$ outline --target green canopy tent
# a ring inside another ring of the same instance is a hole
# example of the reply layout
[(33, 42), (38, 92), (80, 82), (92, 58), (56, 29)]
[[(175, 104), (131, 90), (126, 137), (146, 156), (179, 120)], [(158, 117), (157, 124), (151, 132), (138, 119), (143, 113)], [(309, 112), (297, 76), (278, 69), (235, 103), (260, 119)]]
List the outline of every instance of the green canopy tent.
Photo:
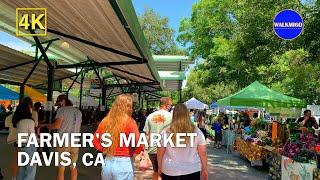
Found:
[(302, 100), (284, 95), (280, 93), (270, 89), (257, 81), (256, 81), (251, 84), (245, 88), (234, 94), (228, 97), (218, 100), (218, 106), (241, 106), (256, 107), (260, 107), (268, 109), (272, 108), (302, 108), (306, 107), (306, 103)]

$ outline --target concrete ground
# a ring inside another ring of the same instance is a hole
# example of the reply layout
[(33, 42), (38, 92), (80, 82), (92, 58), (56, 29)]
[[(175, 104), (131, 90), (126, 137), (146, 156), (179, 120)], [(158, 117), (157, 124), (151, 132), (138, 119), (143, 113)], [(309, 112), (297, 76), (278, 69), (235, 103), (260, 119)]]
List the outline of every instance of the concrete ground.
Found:
[[(248, 180), (266, 180), (268, 171), (265, 169), (261, 170), (256, 168), (251, 167), (249, 162), (248, 162), (235, 153), (229, 154), (226, 153), (226, 149), (215, 149), (209, 143), (208, 148), (209, 180), (213, 179)], [(6, 140), (7, 135), (3, 134), (0, 134), (0, 166), (5, 177), (4, 180), (11, 180), (11, 174), (10, 165), (11, 167), (13, 149), (12, 145), (7, 145)], [(100, 180), (100, 174), (101, 170), (100, 167), (86, 167), (81, 163), (77, 164), (78, 170), (78, 180)], [(53, 167), (38, 167), (36, 180), (54, 180), (56, 173), (56, 168), (52, 166)], [(152, 170), (144, 171), (144, 172), (136, 170), (135, 173), (135, 180), (146, 180), (151, 179), (152, 175)], [(79, 156), (79, 161), (84, 152), (90, 152), (95, 153), (95, 150), (91, 148), (87, 148), (85, 149), (81, 149)], [(91, 127), (83, 131), (90, 132), (93, 128)], [(66, 173), (66, 178), (67, 180), (70, 174)]]

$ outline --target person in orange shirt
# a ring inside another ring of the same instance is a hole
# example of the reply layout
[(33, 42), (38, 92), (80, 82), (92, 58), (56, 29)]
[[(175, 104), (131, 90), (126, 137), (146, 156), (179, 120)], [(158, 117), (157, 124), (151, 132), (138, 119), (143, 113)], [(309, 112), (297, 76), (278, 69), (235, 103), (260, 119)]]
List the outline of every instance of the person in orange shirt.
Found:
[[(128, 138), (130, 133), (135, 133), (135, 144), (137, 144), (140, 135), (139, 130), (135, 121), (132, 117), (132, 109), (133, 104), (131, 96), (123, 94), (116, 97), (108, 114), (102, 121), (97, 128), (96, 132), (99, 136), (95, 135), (93, 142), (95, 148), (99, 151), (106, 155), (105, 162), (102, 168), (101, 176), (102, 180), (134, 180), (134, 175), (133, 170), (131, 162), (131, 157), (139, 154), (144, 148), (144, 146), (134, 147), (136, 148), (126, 147), (120, 147), (120, 133), (125, 133)], [(112, 144), (109, 148), (104, 148), (101, 144), (101, 138), (98, 138), (104, 133), (109, 133), (111, 136)]]

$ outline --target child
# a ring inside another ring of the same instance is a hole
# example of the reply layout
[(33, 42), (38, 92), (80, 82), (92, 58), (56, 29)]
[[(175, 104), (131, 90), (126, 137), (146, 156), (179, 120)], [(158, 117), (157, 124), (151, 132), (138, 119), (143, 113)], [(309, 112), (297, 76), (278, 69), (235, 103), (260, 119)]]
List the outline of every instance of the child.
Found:
[(212, 124), (212, 129), (214, 129), (215, 133), (215, 146), (213, 147), (221, 148), (222, 134), (222, 125), (221, 121), (222, 121), (220, 117), (214, 122), (213, 126)]

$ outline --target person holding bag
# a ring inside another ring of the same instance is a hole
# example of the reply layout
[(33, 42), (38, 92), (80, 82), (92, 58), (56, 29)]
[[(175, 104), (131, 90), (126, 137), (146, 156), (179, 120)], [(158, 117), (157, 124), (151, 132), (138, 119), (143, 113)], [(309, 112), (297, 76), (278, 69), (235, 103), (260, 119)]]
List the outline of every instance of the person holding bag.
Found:
[(159, 168), (158, 173), (162, 175), (162, 180), (203, 180), (208, 180), (207, 157), (206, 141), (204, 136), (200, 129), (195, 126), (190, 120), (189, 113), (187, 107), (183, 104), (178, 104), (175, 108), (173, 112), (173, 117), (171, 125), (162, 131), (162, 140), (165, 136), (168, 137), (171, 133), (173, 134), (172, 139), (173, 143), (176, 144), (176, 133), (197, 133), (197, 135), (194, 139), (193, 146), (191, 146), (190, 137), (186, 135), (184, 144), (186, 144), (186, 147), (172, 147), (170, 146), (164, 147), (164, 143), (161, 139), (161, 147), (158, 147), (157, 153), (158, 165)]
[(145, 151), (142, 151), (137, 157), (136, 155), (135, 161), (136, 159), (135, 163), (139, 170), (144, 171), (148, 170), (151, 164), (151, 161), (149, 157), (148, 152), (144, 150)]
[[(130, 147), (120, 147), (120, 133), (126, 133), (127, 139), (130, 133), (135, 133), (135, 144), (137, 144), (140, 135), (139, 130), (135, 121), (132, 117), (132, 109), (133, 103), (131, 95), (122, 94), (122, 95), (117, 96), (111, 107), (110, 111), (107, 115), (101, 122), (97, 128), (95, 137), (93, 141), (94, 147), (105, 155), (105, 163), (102, 168), (101, 176), (102, 180), (133, 180), (134, 176), (133, 169), (131, 161), (131, 157), (139, 155), (144, 148), (144, 146), (139, 146), (134, 148), (134, 150)], [(109, 148), (104, 148), (101, 144), (101, 135), (104, 133), (109, 133), (111, 136), (112, 144)]]

